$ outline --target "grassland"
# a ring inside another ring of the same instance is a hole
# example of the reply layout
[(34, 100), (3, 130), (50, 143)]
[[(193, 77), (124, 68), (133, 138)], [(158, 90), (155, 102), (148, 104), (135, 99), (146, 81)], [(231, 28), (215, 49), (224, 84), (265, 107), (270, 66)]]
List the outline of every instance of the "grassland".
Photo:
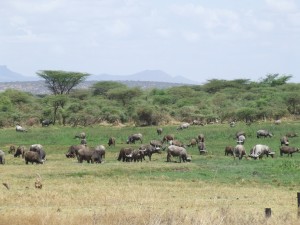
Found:
[[(193, 126), (186, 130), (177, 131), (175, 126), (165, 126), (162, 134), (173, 133), (176, 138), (186, 143), (200, 133), (205, 134), (208, 153), (206, 156), (200, 155), (197, 148), (188, 147), (188, 152), (192, 157), (192, 163), (166, 162), (166, 153), (153, 155), (151, 163), (148, 159), (141, 163), (126, 163), (115, 160), (120, 149), (124, 145), (128, 135), (138, 132), (143, 134), (145, 144), (154, 139), (162, 139), (156, 133), (156, 127), (115, 127), (101, 126), (76, 128), (55, 126), (30, 128), (27, 133), (18, 133), (13, 129), (0, 129), (0, 148), (6, 152), (6, 164), (0, 166), (0, 181), (9, 185), (9, 190), (3, 186), (0, 198), (0, 224), (20, 224), (25, 225), (50, 224), (193, 224), (298, 224), (297, 193), (300, 189), (300, 154), (295, 153), (293, 157), (279, 156), (280, 137), (288, 132), (299, 132), (300, 123), (283, 122), (280, 126), (269, 123), (253, 124), (249, 126), (238, 124), (233, 129), (226, 124), (199, 126)], [(249, 159), (235, 160), (231, 157), (224, 156), (224, 146), (235, 145), (234, 133), (241, 130), (245, 131), (247, 135), (245, 146), (248, 152), (256, 143), (267, 144), (276, 152), (274, 158), (265, 158), (261, 160), (253, 160)], [(107, 148), (105, 162), (100, 164), (77, 163), (76, 159), (68, 159), (64, 155), (70, 145), (78, 144), (79, 140), (72, 137), (82, 131), (86, 132), (88, 145), (93, 146), (104, 144)], [(20, 158), (15, 158), (7, 153), (10, 145), (28, 145), (42, 143), (47, 153), (47, 162), (42, 165), (25, 165), (24, 160)], [(274, 138), (256, 139), (257, 129), (268, 129), (274, 133)], [(39, 174), (42, 179), (43, 189), (34, 189), (34, 183)], [(115, 147), (108, 147), (106, 143), (111, 135), (116, 137), (117, 143)], [(290, 145), (300, 147), (300, 137), (290, 139)], [(264, 214), (264, 208), (272, 208), (272, 216), (266, 220)], [(133, 147), (138, 148), (140, 144), (136, 143)]]

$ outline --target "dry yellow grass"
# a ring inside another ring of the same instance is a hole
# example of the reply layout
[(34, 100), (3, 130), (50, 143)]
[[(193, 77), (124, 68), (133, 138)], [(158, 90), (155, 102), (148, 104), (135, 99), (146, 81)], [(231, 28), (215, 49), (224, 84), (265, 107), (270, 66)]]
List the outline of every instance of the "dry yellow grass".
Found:
[[(59, 224), (63, 225), (70, 224), (75, 225), (88, 224), (147, 224), (151, 225), (166, 224), (170, 225), (185, 224), (266, 224), (278, 225), (285, 224), (299, 224), (300, 222), (297, 217), (297, 201), (295, 191), (279, 187), (264, 186), (255, 184), (245, 184), (243, 180), (238, 184), (226, 185), (212, 182), (206, 183), (200, 180), (194, 180), (186, 181), (165, 179), (165, 177), (146, 177), (138, 178), (130, 176), (97, 176), (88, 174), (81, 176), (69, 176), (82, 171), (106, 171), (113, 167), (137, 169), (154, 166), (154, 164), (138, 163), (125, 164), (118, 162), (97, 165), (79, 164), (72, 160), (54, 160), (56, 156), (45, 164), (41, 165), (26, 165), (19, 159), (10, 159), (12, 163), (0, 167), (1, 175), (1, 183), (8, 183), (11, 189), (6, 189), (3, 185), (0, 197), (0, 225), (14, 224), (26, 225)], [(35, 189), (35, 183), (38, 173), (41, 177), (42, 189)], [(272, 215), (270, 219), (265, 218), (264, 209), (268, 207), (272, 208)]]

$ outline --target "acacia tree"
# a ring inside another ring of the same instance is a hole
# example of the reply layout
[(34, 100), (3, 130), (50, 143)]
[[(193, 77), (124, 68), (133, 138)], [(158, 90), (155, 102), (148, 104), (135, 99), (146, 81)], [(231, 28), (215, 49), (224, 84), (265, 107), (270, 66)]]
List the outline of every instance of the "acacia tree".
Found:
[(74, 72), (63, 71), (51, 70), (43, 70), (38, 72), (37, 71), (37, 75), (45, 80), (46, 85), (48, 89), (52, 92), (53, 95), (57, 96), (54, 100), (52, 106), (53, 104), (53, 122), (55, 123), (57, 111), (59, 107), (64, 108), (64, 106), (66, 102), (65, 98), (62, 98), (58, 96), (68, 95), (73, 88), (84, 81), (84, 80), (90, 75), (86, 73)]

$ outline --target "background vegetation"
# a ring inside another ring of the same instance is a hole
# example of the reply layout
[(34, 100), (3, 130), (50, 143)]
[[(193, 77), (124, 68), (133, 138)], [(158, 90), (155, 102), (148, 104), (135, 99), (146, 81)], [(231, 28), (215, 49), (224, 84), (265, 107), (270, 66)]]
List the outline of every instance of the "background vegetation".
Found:
[[(299, 119), (300, 109), (300, 84), (288, 83), (290, 76), (275, 74), (270, 74), (258, 82), (243, 79), (231, 80), (210, 80), (203, 85), (181, 86), (164, 89), (149, 89), (145, 90), (136, 87), (130, 88), (120, 83), (107, 81), (94, 84), (91, 89), (80, 90), (72, 89), (74, 81), (67, 92), (57, 91), (50, 95), (36, 95), (11, 89), (0, 93), (0, 127), (9, 127), (14, 126), (18, 123), (24, 126), (31, 126), (38, 125), (41, 119), (52, 119), (55, 123), (60, 125), (83, 126), (95, 125), (104, 123), (117, 124), (134, 124), (138, 126), (159, 125), (171, 124), (180, 121), (191, 122), (198, 119), (202, 123), (240, 121), (248, 122), (261, 121), (272, 121), (283, 118), (294, 120)], [(74, 74), (78, 77), (75, 84), (83, 77), (89, 76), (85, 74)], [(48, 88), (52, 90), (54, 86)]]

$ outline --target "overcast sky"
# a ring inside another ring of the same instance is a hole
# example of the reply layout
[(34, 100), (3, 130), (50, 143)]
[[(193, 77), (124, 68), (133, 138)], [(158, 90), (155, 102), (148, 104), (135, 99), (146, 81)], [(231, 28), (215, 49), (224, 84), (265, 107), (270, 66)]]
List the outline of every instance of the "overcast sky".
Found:
[(34, 76), (37, 71), (46, 69), (85, 72), (93, 74), (107, 73), (117, 75), (126, 75), (149, 69), (163, 70), (173, 76), (183, 76), (194, 81), (203, 82), (212, 79), (224, 79), (228, 80), (241, 78), (256, 81), (271, 73), (276, 73), (293, 76), (292, 82), (300, 82), (300, 0), (294, 0), (114, 0), (0, 0), (0, 65), (6, 65), (9, 69), (27, 76)]

